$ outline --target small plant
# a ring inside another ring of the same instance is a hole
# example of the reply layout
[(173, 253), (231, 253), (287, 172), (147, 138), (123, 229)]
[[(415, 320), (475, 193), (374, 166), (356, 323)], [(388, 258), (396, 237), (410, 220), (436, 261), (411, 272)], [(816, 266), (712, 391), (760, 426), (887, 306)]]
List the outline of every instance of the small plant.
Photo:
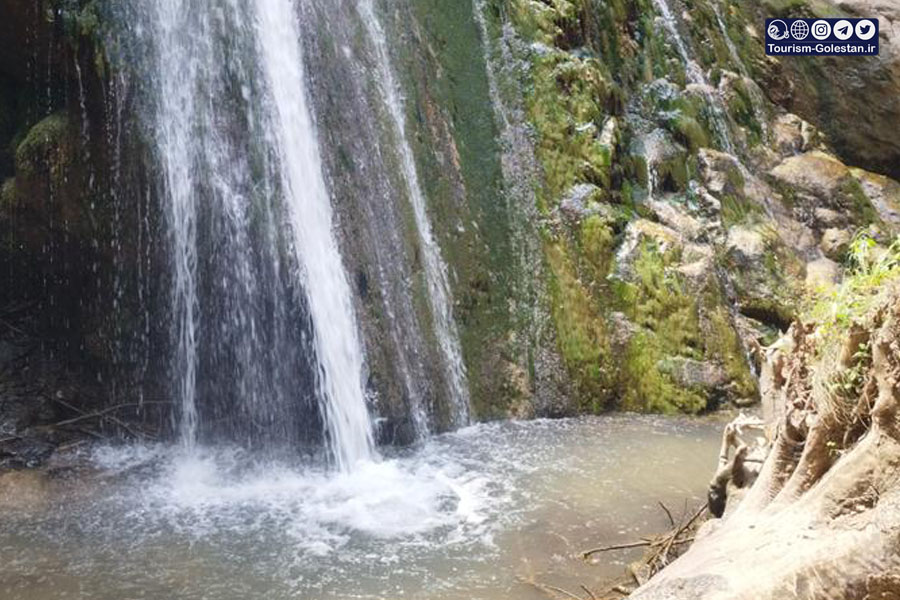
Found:
[(819, 323), (820, 336), (829, 339), (840, 336), (855, 322), (864, 316), (877, 300), (886, 283), (900, 277), (900, 238), (896, 239), (887, 249), (879, 245), (868, 234), (864, 233), (859, 235), (851, 242), (847, 257), (848, 275), (840, 286), (818, 297), (808, 315), (811, 320)]

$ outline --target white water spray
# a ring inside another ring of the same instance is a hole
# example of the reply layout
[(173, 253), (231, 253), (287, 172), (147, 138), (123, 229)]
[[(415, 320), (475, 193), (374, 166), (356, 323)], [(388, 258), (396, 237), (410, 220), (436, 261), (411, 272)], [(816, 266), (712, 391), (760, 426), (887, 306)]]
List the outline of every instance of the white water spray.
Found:
[(684, 64), (688, 81), (699, 86), (707, 99), (707, 103), (712, 113), (712, 122), (724, 150), (730, 154), (737, 155), (730, 135), (726, 116), (721, 104), (721, 99), (712, 91), (712, 87), (701, 67), (691, 56), (687, 46), (678, 29), (677, 23), (666, 0), (653, 0), (662, 17), (663, 23), (671, 38)]
[(304, 288), (312, 317), (319, 368), (319, 387), (332, 455), (340, 468), (345, 470), (373, 455), (373, 437), (362, 384), (363, 358), (352, 305), (350, 288), (338, 249), (329, 195), (325, 184), (315, 128), (312, 120), (305, 82), (299, 27), (292, 0), (254, 0), (256, 35), (263, 70), (270, 92), (270, 134), (280, 162), (281, 183), (294, 233), (294, 244), (304, 280)]
[[(135, 43), (135, 62), (146, 67), (147, 93), (160, 168), (170, 264), (173, 392), (180, 401), (179, 426), (182, 445), (193, 453), (201, 435), (224, 433), (242, 441), (266, 447), (303, 440), (305, 394), (315, 394), (333, 462), (344, 471), (375, 454), (363, 383), (364, 361), (347, 276), (341, 259), (305, 78), (301, 30), (294, 0), (224, 0), (204, 11), (188, 0), (124, 1), (122, 23)], [(309, 354), (314, 354), (314, 375), (302, 375)], [(312, 347), (305, 346), (304, 332), (311, 328)]]
[[(467, 424), (469, 419), (469, 397), (467, 380), (457, 330), (452, 311), (452, 301), (446, 265), (442, 259), (439, 245), (434, 236), (427, 212), (426, 199), (419, 180), (413, 152), (407, 134), (404, 104), (399, 84), (396, 80), (388, 49), (386, 35), (375, 11), (372, 0), (360, 0), (358, 6), (364, 25), (374, 47), (379, 83), (394, 127), (401, 167), (412, 207), (422, 253), (428, 294), (434, 327), (443, 358), (454, 409), (453, 413), (454, 425), (458, 427)], [(424, 416), (416, 415), (418, 421)]]
[(153, 3), (154, 16), (153, 21), (158, 27), (159, 40), (156, 73), (160, 87), (158, 113), (156, 123), (157, 141), (164, 177), (166, 218), (169, 232), (173, 273), (172, 305), (175, 336), (175, 357), (172, 364), (181, 406), (180, 432), (182, 444), (191, 451), (196, 443), (197, 423), (196, 395), (197, 355), (197, 330), (199, 326), (199, 304), (196, 279), (197, 257), (196, 215), (194, 181), (191, 172), (193, 160), (192, 152), (193, 118), (196, 110), (194, 88), (203, 60), (201, 43), (189, 48), (189, 60), (185, 60), (185, 33), (181, 27), (185, 11), (189, 10), (181, 0), (162, 0)]

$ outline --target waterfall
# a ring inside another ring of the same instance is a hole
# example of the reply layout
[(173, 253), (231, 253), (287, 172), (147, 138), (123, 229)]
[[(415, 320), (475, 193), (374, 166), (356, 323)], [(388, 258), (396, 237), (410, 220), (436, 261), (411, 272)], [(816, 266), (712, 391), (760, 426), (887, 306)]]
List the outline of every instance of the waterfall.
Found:
[(717, 23), (733, 61), (740, 71), (740, 75), (748, 76), (748, 71), (744, 63), (740, 57), (739, 53), (728, 31), (721, 13), (718, 0), (713, 0), (711, 3)]
[(185, 8), (176, 0), (150, 3), (155, 14), (149, 15), (158, 28), (159, 54), (157, 58), (159, 114), (155, 123), (158, 149), (164, 179), (166, 219), (169, 231), (173, 286), (172, 293), (172, 319), (176, 337), (173, 367), (177, 398), (181, 401), (180, 429), (182, 443), (189, 449), (193, 448), (197, 435), (196, 385), (197, 367), (197, 330), (199, 326), (199, 305), (196, 276), (197, 266), (196, 211), (193, 179), (191, 174), (193, 121), (195, 106), (194, 86), (202, 60), (198, 55), (190, 59), (193, 48), (183, 48), (191, 38), (179, 28)]
[(730, 54), (733, 61), (739, 70), (739, 74), (746, 80), (751, 80), (751, 85), (747, 85), (750, 94), (754, 112), (761, 127), (763, 140), (768, 137), (768, 131), (767, 120), (764, 107), (765, 105), (765, 99), (757, 86), (752, 80), (750, 73), (746, 65), (742, 59), (734, 42), (729, 33), (720, 9), (719, 0), (713, 0), (711, 3), (718, 25)]
[(224, 0), (203, 8), (188, 0), (129, 0), (118, 6), (124, 50), (145, 84), (143, 112), (159, 163), (169, 269), (171, 336), (170, 380), (181, 409), (176, 412), (182, 444), (189, 450), (202, 441), (225, 439), (253, 446), (296, 445), (308, 442), (314, 431), (325, 438), (332, 461), (344, 471), (375, 453), (363, 382), (364, 361), (348, 279), (339, 249), (330, 195), (325, 182), (316, 129), (309, 105), (299, 16), (293, 0)]
[(325, 184), (317, 139), (306, 96), (298, 23), (291, 0), (255, 0), (256, 26), (264, 72), (270, 88), (271, 127), (276, 151), (281, 163), (281, 181), (289, 209), (297, 256), (304, 275), (304, 285), (313, 321), (315, 342), (320, 369), (319, 383), (332, 453), (341, 467), (346, 468), (372, 455), (373, 439), (362, 386), (363, 358), (352, 305), (350, 289), (335, 238), (330, 200)]
[(691, 56), (686, 43), (680, 33), (675, 19), (666, 0), (653, 0), (662, 18), (663, 23), (671, 38), (684, 64), (688, 81), (701, 87), (707, 99), (707, 103), (712, 113), (712, 122), (724, 150), (730, 154), (735, 155), (736, 151), (730, 135), (726, 116), (720, 100), (711, 90), (711, 85), (701, 67)]
[[(453, 410), (454, 425), (458, 427), (467, 424), (469, 419), (469, 400), (468, 385), (456, 326), (453, 315), (451, 293), (446, 265), (443, 260), (428, 217), (426, 199), (419, 180), (412, 148), (408, 138), (404, 106), (401, 90), (395, 76), (388, 49), (387, 37), (375, 11), (373, 0), (359, 0), (358, 9), (367, 33), (374, 48), (377, 67), (376, 74), (393, 127), (401, 169), (412, 208), (422, 256), (433, 325), (444, 363)], [(420, 423), (425, 419), (420, 410), (414, 417)]]

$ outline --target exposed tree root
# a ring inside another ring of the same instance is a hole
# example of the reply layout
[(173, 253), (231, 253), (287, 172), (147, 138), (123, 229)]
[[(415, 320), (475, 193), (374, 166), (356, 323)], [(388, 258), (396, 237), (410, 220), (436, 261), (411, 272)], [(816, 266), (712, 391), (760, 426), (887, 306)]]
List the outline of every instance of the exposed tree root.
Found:
[[(768, 350), (762, 386), (766, 416), (770, 423), (771, 447), (757, 479), (739, 505), (729, 502), (724, 519), (710, 521), (698, 533), (694, 546), (632, 594), (638, 600), (666, 599), (779, 600), (787, 599), (900, 600), (900, 299), (900, 294), (893, 294), (860, 325), (851, 329), (841, 351), (824, 355), (811, 327), (794, 325), (782, 347)], [(734, 458), (722, 464), (710, 488), (722, 489), (743, 474), (747, 451), (737, 444)]]

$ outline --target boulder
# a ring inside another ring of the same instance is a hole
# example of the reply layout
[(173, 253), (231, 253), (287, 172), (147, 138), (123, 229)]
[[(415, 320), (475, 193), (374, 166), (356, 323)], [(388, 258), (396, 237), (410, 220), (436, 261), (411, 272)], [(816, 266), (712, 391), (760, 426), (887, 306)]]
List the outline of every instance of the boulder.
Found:
[(841, 270), (838, 264), (828, 258), (824, 257), (808, 263), (806, 269), (807, 272), (806, 281), (807, 286), (813, 289), (827, 288), (832, 286), (840, 280)]
[(841, 229), (833, 228), (829, 228), (824, 232), (820, 243), (820, 247), (825, 256), (832, 260), (837, 261), (841, 260), (846, 253), (852, 238), (849, 232)]
[(740, 267), (751, 267), (761, 261), (766, 251), (765, 241), (761, 233), (756, 230), (739, 226), (735, 226), (729, 230), (726, 245), (726, 251), (729, 257)]
[(858, 168), (850, 168), (852, 175), (856, 178), (885, 225), (896, 233), (900, 231), (900, 183), (894, 179)]
[(738, 159), (730, 154), (705, 148), (698, 151), (698, 160), (701, 178), (706, 188), (715, 195), (726, 194), (739, 195), (743, 193), (744, 179)]
[(787, 156), (811, 150), (820, 143), (821, 136), (816, 128), (807, 121), (792, 113), (785, 113), (776, 117), (771, 126), (772, 143), (774, 150), (783, 156)]
[(664, 358), (658, 365), (660, 371), (669, 375), (680, 385), (687, 388), (695, 389), (699, 388), (708, 391), (718, 390), (727, 384), (730, 380), (729, 376), (721, 366), (711, 361), (703, 361), (677, 356)]
[[(900, 121), (900, 13), (900, 4), (892, 0), (800, 0), (789, 4), (791, 16), (836, 16), (842, 14), (880, 19), (880, 51), (877, 56), (827, 57), (805, 60), (788, 57), (781, 59), (769, 58), (764, 65), (767, 92), (772, 100), (820, 126), (839, 155), (849, 164), (856, 165), (900, 179), (900, 139), (897, 135), (897, 125)], [(746, 2), (761, 18), (773, 16), (763, 3)]]
[(880, 217), (858, 180), (847, 166), (837, 158), (824, 152), (817, 150), (789, 157), (770, 171), (770, 175), (785, 191), (796, 205), (794, 209), (806, 212), (810, 220), (814, 219), (815, 211), (823, 207), (845, 214), (853, 224), (862, 225), (877, 221)]

